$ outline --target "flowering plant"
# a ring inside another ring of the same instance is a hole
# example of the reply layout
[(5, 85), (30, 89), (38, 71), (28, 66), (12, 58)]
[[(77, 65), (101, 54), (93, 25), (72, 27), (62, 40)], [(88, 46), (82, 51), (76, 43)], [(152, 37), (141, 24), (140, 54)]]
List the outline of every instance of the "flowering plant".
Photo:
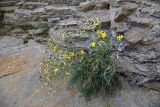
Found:
[[(59, 40), (57, 40), (53, 37), (50, 38), (50, 40), (47, 45), (50, 51), (48, 52), (49, 58), (45, 60), (44, 59), (43, 73), (43, 77), (47, 78), (49, 80), (62, 73), (66, 73), (69, 78), (69, 85), (72, 85), (79, 82), (80, 90), (85, 97), (89, 97), (96, 94), (102, 87), (105, 93), (109, 91), (113, 85), (114, 87), (115, 85), (116, 67), (114, 61), (114, 55), (111, 50), (110, 41), (110, 37), (108, 33), (104, 30), (101, 29), (99, 22), (99, 18), (95, 18), (93, 19), (82, 23), (84, 24), (83, 29), (87, 28), (88, 30), (90, 25), (91, 30), (90, 32), (94, 33), (95, 37), (91, 40), (86, 49), (80, 48), (73, 48), (75, 47), (69, 45), (61, 44), (61, 45), (55, 42)], [(71, 33), (65, 32), (66, 33), (59, 34), (60, 40), (65, 39), (62, 37), (68, 37), (66, 36), (71, 35)], [(117, 37), (117, 41), (122, 41), (123, 37), (123, 35), (118, 35)], [(82, 30), (80, 30), (80, 34), (84, 35), (83, 34), (88, 31)]]

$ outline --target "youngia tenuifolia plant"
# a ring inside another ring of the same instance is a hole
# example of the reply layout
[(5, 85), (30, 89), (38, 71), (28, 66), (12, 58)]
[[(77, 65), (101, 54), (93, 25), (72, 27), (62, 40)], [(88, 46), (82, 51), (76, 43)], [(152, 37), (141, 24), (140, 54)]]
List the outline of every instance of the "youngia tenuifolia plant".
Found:
[[(101, 90), (106, 94), (110, 93), (111, 92), (113, 88), (111, 87), (116, 86), (115, 78), (116, 76), (116, 71), (115, 62), (114, 64), (115, 59), (114, 55), (111, 50), (110, 42), (110, 38), (107, 32), (101, 29), (101, 25), (99, 24), (100, 20), (99, 18), (94, 18), (92, 19), (85, 19), (86, 21), (82, 23), (84, 28), (92, 27), (92, 30), (89, 32), (95, 33), (93, 34), (97, 37), (91, 41), (90, 42), (87, 49), (79, 48), (75, 48), (72, 46), (58, 43), (57, 41), (63, 39), (68, 36), (72, 35), (72, 33), (65, 32), (61, 33), (58, 35), (58, 40), (56, 40), (57, 38), (51, 37), (50, 40), (47, 45), (48, 49), (46, 54), (47, 58), (44, 59), (44, 63), (42, 69), (42, 78), (44, 78), (49, 81), (58, 76), (62, 74), (68, 74), (65, 76), (68, 76), (69, 80), (69, 86), (73, 86), (73, 84), (78, 84), (75, 86), (79, 86), (79, 88), (82, 94), (86, 97), (90, 97), (94, 95)], [(121, 41), (123, 39), (123, 35), (118, 35), (117, 37), (117, 41)], [(80, 32), (81, 36), (82, 35), (87, 31), (78, 29), (78, 33)], [(61, 30), (58, 31), (61, 32)]]

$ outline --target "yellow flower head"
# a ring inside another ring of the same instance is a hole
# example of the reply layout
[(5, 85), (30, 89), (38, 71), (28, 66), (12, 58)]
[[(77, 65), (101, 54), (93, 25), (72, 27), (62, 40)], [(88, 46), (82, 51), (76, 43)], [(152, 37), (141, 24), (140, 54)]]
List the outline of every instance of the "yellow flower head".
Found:
[(85, 33), (86, 31), (87, 30), (82, 30), (82, 33)]
[(95, 46), (96, 48), (96, 42), (93, 42), (89, 45), (94, 48)]
[(66, 65), (66, 63), (67, 62), (63, 61), (63, 64)]
[(64, 54), (65, 59), (70, 60), (71, 58), (71, 56), (67, 54)]
[(106, 32), (102, 31), (98, 31), (98, 36), (101, 38), (105, 38), (107, 36)]
[(99, 21), (101, 19), (98, 17), (96, 17), (95, 20)]
[(66, 58), (69, 60), (72, 58), (69, 56)]
[(99, 21), (96, 17), (96, 19), (93, 19), (93, 26), (95, 27), (99, 25)]
[(54, 51), (57, 51), (58, 49), (57, 45), (56, 47), (55, 45), (53, 48)]
[(121, 41), (123, 39), (123, 35), (119, 34), (117, 37), (117, 40)]
[(85, 53), (84, 49), (83, 51), (82, 49), (80, 52), (80, 55), (84, 55)]
[(72, 51), (70, 54), (71, 57), (74, 57), (75, 55), (74, 51), (73, 53)]
[(54, 74), (56, 75), (58, 72), (59, 68), (55, 67), (57, 68), (54, 68)]
[(62, 54), (63, 52), (63, 50), (59, 50), (59, 54)]

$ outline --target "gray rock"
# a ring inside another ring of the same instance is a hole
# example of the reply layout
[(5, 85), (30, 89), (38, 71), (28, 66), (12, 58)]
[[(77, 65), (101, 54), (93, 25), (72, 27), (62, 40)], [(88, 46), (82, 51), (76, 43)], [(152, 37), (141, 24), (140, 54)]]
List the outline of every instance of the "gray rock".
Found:
[[(127, 32), (124, 34), (126, 36), (124, 37), (131, 46), (135, 45), (141, 42), (143, 38), (147, 35), (147, 31), (146, 33), (145, 29), (143, 33), (143, 29), (138, 29), (140, 28), (137, 29), (132, 29)], [(136, 30), (136, 33), (135, 31)]]
[(160, 37), (160, 25), (156, 25), (151, 29), (150, 34), (150, 35), (156, 37)]
[(58, 6), (47, 6), (46, 5), (45, 10), (49, 16), (56, 17), (61, 17), (65, 15), (71, 15), (75, 12), (74, 9), (74, 8), (62, 5)]
[[(149, 81), (158, 80), (159, 80), (160, 76), (159, 71), (159, 64), (160, 60), (159, 58), (160, 52), (159, 48), (160, 44), (159, 33), (160, 29), (159, 28), (159, 5), (152, 1), (148, 0), (133, 0), (129, 1), (125, 0), (117, 0), (117, 2), (113, 3), (112, 2), (112, 7), (110, 11), (111, 27), (113, 28), (117, 28), (116, 31), (118, 33), (123, 33), (124, 35), (124, 41), (128, 44), (126, 47), (125, 51), (120, 54), (119, 59), (117, 59), (121, 62), (117, 65), (121, 65), (122, 69), (127, 70), (124, 73), (130, 77), (134, 77), (130, 80), (135, 80), (135, 84), (139, 85), (143, 85), (149, 83)], [(155, 85), (151, 86), (150, 84), (150, 87), (155, 87), (152, 89), (160, 90)], [(133, 76), (131, 73), (135, 74), (137, 76)], [(126, 73), (130, 72), (129, 74)]]
[(0, 38), (0, 42), (1, 40), (0, 44), (0, 48), (13, 47), (14, 46), (23, 44), (23, 40), (22, 39), (18, 39), (14, 37), (5, 36), (5, 37)]
[(63, 20), (58, 23), (59, 26), (66, 27), (68, 27), (71, 26), (69, 27), (76, 26), (78, 25), (78, 20), (77, 20), (73, 18), (68, 18), (70, 19)]
[(105, 1), (98, 1), (100, 2), (96, 2), (95, 5), (94, 10), (98, 10), (109, 9), (110, 7), (110, 6), (109, 2)]
[(95, 3), (91, 2), (82, 2), (84, 3), (80, 3), (79, 7), (78, 7), (80, 11), (85, 12), (89, 11), (94, 10), (95, 6)]
[(79, 5), (81, 0), (68, 0), (67, 3), (68, 5), (73, 6), (78, 6)]
[(54, 38), (53, 40), (54, 40), (53, 42), (58, 45), (64, 47), (71, 47), (77, 49), (88, 49), (88, 47), (91, 41), (95, 39), (94, 36), (90, 36), (95, 34), (91, 33), (80, 33), (80, 31), (78, 35), (78, 28), (73, 26), (72, 28), (71, 26), (67, 28), (61, 27), (63, 28), (58, 27), (60, 28), (52, 28), (49, 33), (50, 36)]
[(78, 4), (82, 1), (86, 1), (84, 0), (49, 0), (49, 4), (66, 4), (71, 6), (75, 6), (80, 5)]
[[(100, 20), (98, 24), (99, 26), (101, 23), (101, 27), (105, 29), (109, 29), (111, 25), (111, 21), (109, 13), (109, 11), (103, 10), (97, 10), (95, 11), (90, 11), (86, 13), (80, 13), (80, 16), (86, 18), (88, 21), (88, 19), (99, 18)], [(80, 29), (91, 30), (93, 30), (93, 26), (88, 26), (84, 27), (82, 26), (83, 24), (80, 25), (79, 23)]]
[(20, 8), (25, 9), (31, 9), (32, 10), (38, 8), (43, 7), (47, 5), (47, 3), (37, 2), (26, 2), (22, 4), (24, 5)]

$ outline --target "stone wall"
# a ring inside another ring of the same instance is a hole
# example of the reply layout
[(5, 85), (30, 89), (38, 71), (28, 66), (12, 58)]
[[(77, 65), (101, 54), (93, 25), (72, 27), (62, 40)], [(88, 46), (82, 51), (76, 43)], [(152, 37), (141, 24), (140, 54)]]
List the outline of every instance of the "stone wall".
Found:
[[(44, 3), (24, 3), (22, 7), (15, 10), (13, 14), (5, 14), (5, 23), (10, 24), (10, 26), (12, 22), (15, 24), (21, 24), (27, 25), (34, 22), (35, 23), (42, 21), (43, 22), (49, 23), (53, 26), (60, 21), (63, 21), (59, 24), (63, 25), (68, 24), (69, 26), (74, 25), (77, 19), (74, 17), (84, 17), (91, 18), (89, 17), (99, 16), (104, 24), (105, 29), (110, 30), (115, 28), (117, 34), (123, 34), (125, 42), (126, 47), (123, 52), (119, 53), (119, 60), (121, 65), (125, 71), (126, 74), (131, 73), (133, 74), (133, 80), (135, 80), (135, 83), (140, 85), (148, 81), (155, 80), (160, 80), (160, 35), (160, 2), (157, 0), (152, 1), (150, 0), (111, 0), (108, 2), (110, 0), (103, 0), (104, 2), (89, 2), (94, 0), (88, 0), (76, 7), (76, 5), (85, 0), (49, 0), (52, 5), (46, 6), (47, 3), (43, 4)], [(54, 5), (56, 4), (62, 4), (75, 5), (71, 6)], [(26, 0), (29, 1), (36, 1), (34, 0)], [(100, 0), (96, 0), (94, 1), (102, 1)], [(38, 1), (43, 1), (41, 0), (35, 0)], [(0, 16), (3, 18), (3, 15)], [(67, 28), (70, 30), (71, 28)], [(64, 20), (65, 18), (65, 24)]]

